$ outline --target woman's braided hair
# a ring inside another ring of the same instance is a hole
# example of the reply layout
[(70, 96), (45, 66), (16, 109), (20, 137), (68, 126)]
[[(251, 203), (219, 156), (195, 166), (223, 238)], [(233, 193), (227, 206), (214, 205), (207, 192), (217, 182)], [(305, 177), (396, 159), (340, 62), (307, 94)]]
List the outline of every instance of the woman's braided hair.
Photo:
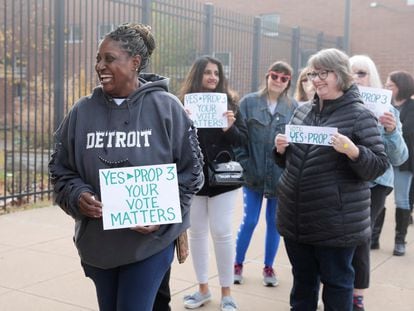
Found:
[(127, 52), (131, 56), (141, 55), (141, 61), (140, 68), (138, 68), (137, 73), (141, 72), (144, 69), (148, 66), (151, 55), (156, 46), (154, 37), (151, 32), (151, 27), (147, 25), (135, 23), (127, 23), (119, 25), (116, 29), (105, 35), (104, 39), (109, 38), (120, 43), (122, 49)]

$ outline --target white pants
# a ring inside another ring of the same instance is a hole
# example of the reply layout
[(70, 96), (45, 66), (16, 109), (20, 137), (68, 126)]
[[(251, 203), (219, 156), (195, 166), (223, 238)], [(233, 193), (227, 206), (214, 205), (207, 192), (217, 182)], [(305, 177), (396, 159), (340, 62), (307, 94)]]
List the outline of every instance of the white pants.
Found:
[(200, 284), (208, 283), (209, 249), (209, 241), (208, 234), (210, 229), (214, 247), (219, 280), (221, 287), (230, 287), (233, 283), (234, 245), (233, 234), (233, 218), (238, 189), (212, 197), (202, 196), (195, 196), (193, 200), (190, 212), (190, 223), (189, 236), (190, 248), (193, 264), (197, 279)]

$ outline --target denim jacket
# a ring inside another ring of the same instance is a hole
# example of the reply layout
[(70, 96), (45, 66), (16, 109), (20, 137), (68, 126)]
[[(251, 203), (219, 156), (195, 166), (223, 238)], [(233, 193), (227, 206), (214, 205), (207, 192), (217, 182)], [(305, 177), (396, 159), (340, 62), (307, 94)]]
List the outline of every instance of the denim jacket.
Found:
[(384, 143), (386, 153), (388, 156), (392, 165), (387, 169), (385, 173), (376, 179), (374, 181), (372, 186), (381, 185), (390, 187), (394, 188), (394, 179), (393, 166), (399, 166), (405, 162), (408, 158), (408, 149), (402, 135), (402, 125), (400, 121), (399, 112), (396, 108), (392, 107), (389, 111), (393, 113), (397, 123), (394, 131), (389, 133), (385, 131), (384, 127), (380, 126), (380, 130)]
[(275, 136), (279, 133), (285, 133), (285, 125), (289, 122), (292, 115), (297, 106), (297, 102), (293, 99), (285, 97), (280, 97), (273, 115), (269, 112), (266, 96), (261, 96), (258, 92), (245, 95), (240, 102), (240, 116), (245, 123), (248, 129), (248, 142), (244, 145), (235, 149), (235, 156), (242, 166), (244, 170), (245, 186), (255, 191), (260, 192), (266, 197), (276, 197), (276, 185), (283, 169), (276, 165), (274, 161), (272, 152), (274, 145)]

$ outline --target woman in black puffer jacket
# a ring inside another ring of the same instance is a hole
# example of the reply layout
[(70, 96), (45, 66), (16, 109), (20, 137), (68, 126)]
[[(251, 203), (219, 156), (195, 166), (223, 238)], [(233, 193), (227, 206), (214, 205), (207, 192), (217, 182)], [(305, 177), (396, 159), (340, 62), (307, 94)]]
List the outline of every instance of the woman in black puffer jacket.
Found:
[(337, 49), (325, 49), (310, 57), (308, 65), (312, 69), (308, 74), (317, 92), (312, 102), (299, 107), (295, 112), (289, 124), (337, 128), (337, 133), (331, 137), (332, 146), (292, 143), (288, 143), (286, 135), (280, 133), (275, 140), (275, 158), (277, 163), (285, 168), (278, 185), (279, 208), (277, 218), (278, 230), (283, 237), (292, 268), (294, 280), (291, 296), (291, 310), (316, 310), (320, 281), (323, 285), (323, 300), (326, 310), (352, 310), (352, 300), (354, 273), (351, 263), (356, 246), (365, 242), (370, 238), (370, 191), (368, 182), (383, 174), (389, 165), (375, 117), (370, 111), (363, 106), (357, 87), (353, 85), (348, 56)]

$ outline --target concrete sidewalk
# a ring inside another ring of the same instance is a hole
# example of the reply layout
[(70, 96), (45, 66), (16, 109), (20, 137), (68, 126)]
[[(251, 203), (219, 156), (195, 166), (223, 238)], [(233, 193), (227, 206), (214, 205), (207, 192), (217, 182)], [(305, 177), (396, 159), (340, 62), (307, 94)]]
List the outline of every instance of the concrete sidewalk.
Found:
[[(73, 222), (60, 208), (53, 206), (9, 214), (0, 216), (0, 311), (65, 311), (98, 310), (93, 284), (90, 280), (84, 277), (76, 250), (72, 242)], [(396, 311), (414, 311), (414, 227), (410, 225), (406, 257), (398, 257), (392, 256), (394, 228), (394, 210), (391, 195), (388, 202), (388, 212), (381, 242), (381, 249), (372, 252), (372, 268), (371, 287), (367, 292), (365, 300), (366, 310), (373, 311), (391, 310)], [(280, 285), (274, 289), (262, 286), (262, 268), (265, 228), (263, 215), (254, 235), (248, 252), (244, 270), (245, 284), (233, 286), (233, 295), (242, 311), (289, 310), (288, 298), (292, 280), (289, 262), (282, 242), (276, 259), (275, 268), (279, 278)], [(181, 265), (174, 261), (171, 281), (172, 295), (172, 311), (185, 310), (182, 304), (182, 298), (185, 294), (194, 292), (197, 287), (190, 257), (185, 263)], [(210, 267), (210, 283), (213, 296), (213, 301), (201, 308), (202, 311), (219, 310), (220, 290), (214, 258), (212, 255)], [(242, 214), (241, 195), (234, 221), (234, 233), (236, 233)]]

